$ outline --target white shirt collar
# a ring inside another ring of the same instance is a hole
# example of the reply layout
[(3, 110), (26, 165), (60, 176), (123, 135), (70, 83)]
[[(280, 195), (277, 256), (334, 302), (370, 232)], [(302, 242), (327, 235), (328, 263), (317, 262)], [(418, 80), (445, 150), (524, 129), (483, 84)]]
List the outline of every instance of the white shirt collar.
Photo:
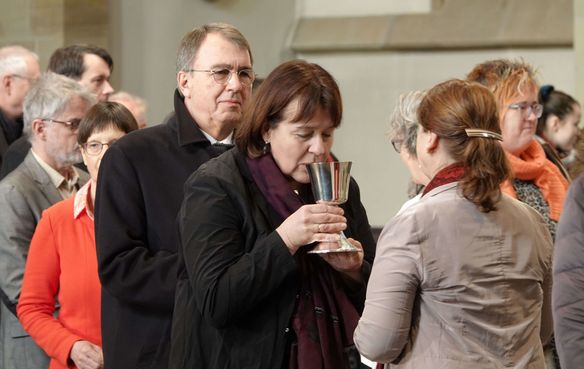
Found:
[[(73, 166), (71, 167), (72, 173), (72, 177), (69, 179), (65, 178), (63, 175), (53, 168), (35, 153), (33, 149), (31, 149), (32, 155), (49, 177), (54, 186), (56, 187), (64, 198), (69, 197), (65, 194), (71, 194), (76, 192), (75, 186), (79, 180), (79, 174)], [(66, 192), (62, 187), (63, 185), (67, 188)]]
[(220, 141), (217, 140), (204, 131), (202, 129), (201, 131), (205, 137), (209, 140), (211, 144), (219, 143), (224, 144), (229, 144), (229, 145), (233, 144), (233, 132), (232, 132), (224, 139)]

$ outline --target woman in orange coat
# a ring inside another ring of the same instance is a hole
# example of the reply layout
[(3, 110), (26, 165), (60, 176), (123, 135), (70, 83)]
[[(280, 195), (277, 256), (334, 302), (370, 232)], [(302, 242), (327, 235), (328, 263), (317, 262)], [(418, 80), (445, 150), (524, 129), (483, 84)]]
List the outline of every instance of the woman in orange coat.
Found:
[[(131, 113), (119, 103), (101, 102), (92, 107), (79, 125), (78, 140), (84, 161), (92, 179), (79, 190), (75, 196), (56, 204), (45, 211), (36, 229), (30, 245), (21, 294), (17, 308), (18, 316), (24, 328), (41, 348), (51, 357), (50, 369), (64, 368), (97, 369), (104, 367), (101, 345), (100, 310), (101, 289), (97, 271), (93, 214), (97, 176), (100, 161), (108, 147), (123, 135), (137, 128), (137, 124)], [(55, 315), (57, 300), (60, 307)]]

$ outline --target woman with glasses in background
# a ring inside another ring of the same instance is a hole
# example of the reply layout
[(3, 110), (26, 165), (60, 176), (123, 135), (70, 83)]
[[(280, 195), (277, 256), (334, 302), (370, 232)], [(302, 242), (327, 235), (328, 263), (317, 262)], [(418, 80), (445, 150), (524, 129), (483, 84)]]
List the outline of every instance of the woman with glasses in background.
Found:
[[(24, 328), (41, 348), (51, 357), (50, 369), (66, 368), (97, 369), (104, 367), (101, 345), (100, 311), (101, 289), (97, 271), (97, 260), (95, 244), (93, 215), (98, 171), (101, 159), (110, 145), (127, 133), (139, 127), (132, 114), (121, 104), (110, 102), (102, 102), (93, 106), (82, 120), (77, 131), (77, 139), (80, 146), (83, 159), (92, 178), (73, 197), (55, 204), (44, 212), (31, 241), (17, 313)], [(55, 317), (57, 301), (60, 307)]]
[(476, 66), (467, 76), (468, 80), (478, 82), (489, 88), (494, 94), (499, 106), (499, 117), (503, 140), (501, 144), (511, 165), (512, 179), (504, 183), (502, 188), (504, 192), (535, 208), (546, 220), (550, 233), (554, 238), (568, 186), (568, 182), (554, 164), (548, 160), (542, 147), (535, 138), (538, 118), (542, 116), (543, 106), (537, 102), (539, 89), (533, 68), (527, 63), (500, 59), (485, 62)]
[(411, 177), (411, 183), (414, 188), (413, 192), (409, 190), (411, 197), (407, 202), (402, 205), (398, 214), (419, 200), (421, 196), (422, 189), (430, 180), (422, 171), (419, 165), (416, 150), (416, 142), (418, 129), (417, 110), (420, 103), (425, 95), (425, 91), (411, 91), (411, 92), (400, 95), (398, 102), (390, 118), (390, 127), (388, 133), (388, 137), (394, 149), (400, 156), (400, 158), (409, 170)]

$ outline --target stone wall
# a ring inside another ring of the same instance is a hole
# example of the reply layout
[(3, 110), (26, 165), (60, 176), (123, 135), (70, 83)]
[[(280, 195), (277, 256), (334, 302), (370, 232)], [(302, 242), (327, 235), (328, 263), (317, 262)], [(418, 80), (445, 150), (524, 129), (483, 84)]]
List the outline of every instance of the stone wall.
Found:
[(50, 55), (56, 48), (75, 43), (89, 43), (104, 47), (108, 47), (109, 22), (107, 0), (2, 0), (0, 16), (0, 46), (19, 44), (28, 48), (38, 53), (42, 70), (46, 67)]

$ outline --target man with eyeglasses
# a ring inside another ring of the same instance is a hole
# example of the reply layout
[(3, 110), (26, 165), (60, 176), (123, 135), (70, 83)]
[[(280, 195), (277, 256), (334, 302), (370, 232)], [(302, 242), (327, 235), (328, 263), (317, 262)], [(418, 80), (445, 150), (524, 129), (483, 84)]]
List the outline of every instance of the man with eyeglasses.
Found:
[(57, 74), (49, 73), (42, 76), (30, 90), (24, 101), (24, 133), (30, 141), (32, 146), (22, 164), (0, 182), (0, 265), (0, 294), (2, 301), (0, 320), (1, 353), (0, 358), (0, 369), (20, 369), (25, 362), (27, 368), (47, 368), (49, 360), (46, 355), (34, 342), (23, 329), (16, 316), (16, 306), (19, 297), (29, 244), (42, 212), (53, 204), (71, 196), (89, 179), (88, 174), (75, 168), (73, 164), (82, 160), (77, 140), (77, 129), (80, 121), (87, 111), (95, 102), (95, 98), (73, 80)]
[(23, 101), (26, 94), (36, 79), (38, 79), (40, 74), (39, 64), (37, 55), (29, 50), (21, 46), (14, 45), (0, 48), (0, 166), (2, 163), (3, 157), (10, 144), (18, 139), (22, 134), (23, 123), (22, 122)]
[[(113, 67), (113, 60), (110, 54), (104, 49), (100, 47), (88, 45), (73, 45), (61, 48), (54, 51), (49, 60), (48, 71), (68, 77), (76, 81), (84, 87), (100, 101), (107, 101), (109, 97), (114, 91), (110, 83), (110, 77)], [(18, 166), (24, 159), (30, 148), (30, 144), (24, 137), (15, 141), (6, 152), (5, 160), (0, 170), (0, 180)]]
[(105, 369), (141, 367), (163, 369), (168, 367), (171, 326), (177, 276), (180, 271), (177, 254), (179, 245), (176, 217), (183, 199), (183, 183), (202, 164), (231, 146), (233, 131), (241, 120), (244, 104), (250, 95), (254, 77), (250, 47), (243, 35), (231, 25), (215, 23), (196, 28), (184, 36), (177, 54), (177, 88), (174, 95), (174, 111), (163, 124), (133, 132), (116, 142), (106, 153), (101, 163), (97, 189), (95, 219), (99, 275), (102, 283), (102, 332)]

